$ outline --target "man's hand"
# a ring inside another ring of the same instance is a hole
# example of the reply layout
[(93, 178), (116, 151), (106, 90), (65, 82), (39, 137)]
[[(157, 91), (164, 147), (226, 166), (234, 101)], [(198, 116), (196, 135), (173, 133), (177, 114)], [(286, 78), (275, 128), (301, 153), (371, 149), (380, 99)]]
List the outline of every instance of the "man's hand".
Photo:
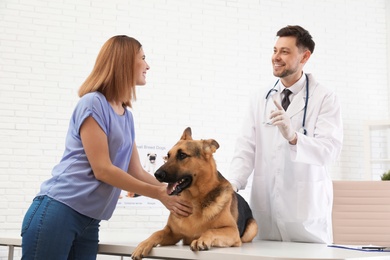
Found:
[(275, 100), (274, 99), (274, 103), (278, 110), (272, 111), (270, 117), (272, 125), (276, 126), (280, 129), (279, 130), (285, 139), (290, 142), (290, 143), (296, 139), (296, 134), (292, 127), (290, 118), (288, 116), (282, 106)]

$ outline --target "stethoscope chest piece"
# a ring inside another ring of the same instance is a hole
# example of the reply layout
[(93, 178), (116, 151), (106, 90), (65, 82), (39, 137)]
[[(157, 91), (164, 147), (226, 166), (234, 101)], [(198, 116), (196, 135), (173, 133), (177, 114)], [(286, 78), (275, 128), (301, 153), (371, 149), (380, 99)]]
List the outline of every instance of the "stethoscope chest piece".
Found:
[(301, 128), (300, 128), (298, 132), (302, 134), (306, 135), (307, 133), (306, 129), (303, 127)]

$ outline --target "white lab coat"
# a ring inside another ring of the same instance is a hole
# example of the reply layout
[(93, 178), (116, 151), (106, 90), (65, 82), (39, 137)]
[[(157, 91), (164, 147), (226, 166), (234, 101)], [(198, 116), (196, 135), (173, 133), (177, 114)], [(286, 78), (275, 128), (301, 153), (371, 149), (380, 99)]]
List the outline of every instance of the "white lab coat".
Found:
[(307, 131), (307, 137), (298, 131), (302, 126), (303, 114), (306, 96), (306, 87), (296, 94), (286, 112), (290, 116), (293, 128), (297, 131), (298, 141), (296, 145), (290, 145), (283, 137), (276, 126), (266, 126), (263, 122), (269, 119), (263, 119), (264, 115), (269, 116), (271, 110), (275, 109), (272, 99), (281, 100), (279, 84), (275, 87), (278, 91), (268, 101), (265, 114), (266, 94), (272, 86), (250, 99), (250, 110), (243, 124), (242, 133), (237, 140), (236, 147), (229, 171), (228, 178), (239, 190), (245, 188), (248, 179), (253, 171), (253, 176), (250, 203), (254, 216), (259, 226), (258, 239), (286, 241), (326, 243), (332, 243), (332, 229), (331, 212), (333, 200), (333, 193), (332, 182), (326, 166), (337, 159), (341, 151), (343, 136), (343, 130), (339, 102), (335, 93), (319, 84), (311, 75), (307, 73), (309, 80), (309, 95), (305, 127)]

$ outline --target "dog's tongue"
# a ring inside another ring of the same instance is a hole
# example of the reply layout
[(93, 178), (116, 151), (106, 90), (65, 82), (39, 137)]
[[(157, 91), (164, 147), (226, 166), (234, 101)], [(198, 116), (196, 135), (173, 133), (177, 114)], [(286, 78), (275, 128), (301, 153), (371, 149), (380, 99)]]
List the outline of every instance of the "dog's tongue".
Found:
[(172, 194), (175, 188), (176, 184), (177, 183), (169, 183), (167, 187), (167, 194), (170, 195)]

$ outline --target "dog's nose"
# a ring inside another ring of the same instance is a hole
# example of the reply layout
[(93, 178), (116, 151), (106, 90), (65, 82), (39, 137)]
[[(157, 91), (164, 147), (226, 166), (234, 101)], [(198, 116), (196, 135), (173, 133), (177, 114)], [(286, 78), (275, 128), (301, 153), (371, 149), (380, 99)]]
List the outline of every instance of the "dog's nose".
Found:
[(161, 170), (157, 170), (154, 175), (155, 175), (156, 179), (160, 181), (161, 182), (163, 182), (165, 180), (166, 174), (165, 172)]

